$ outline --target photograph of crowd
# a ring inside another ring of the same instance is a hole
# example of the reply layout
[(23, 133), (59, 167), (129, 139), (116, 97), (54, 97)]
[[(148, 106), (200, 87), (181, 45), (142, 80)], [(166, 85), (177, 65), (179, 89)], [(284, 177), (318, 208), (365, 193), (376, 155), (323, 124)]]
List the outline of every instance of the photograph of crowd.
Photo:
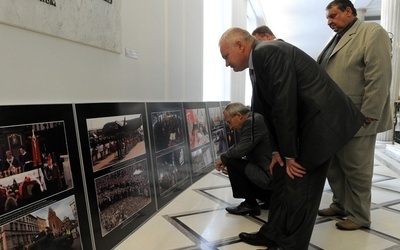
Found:
[(181, 144), (184, 140), (183, 124), (182, 115), (181, 111), (178, 110), (174, 111), (152, 112), (151, 114), (153, 133), (154, 131), (154, 139), (156, 152)]
[(79, 226), (74, 196), (69, 196), (67, 198), (54, 203), (13, 221), (0, 227), (1, 233), (0, 244), (0, 249), (16, 249), (39, 250), (50, 250), (54, 249), (65, 250), (78, 250), (82, 249)]
[(208, 123), (206, 113), (204, 108), (200, 109), (187, 109), (186, 112), (186, 117), (188, 132), (190, 147), (190, 149), (193, 149), (208, 143), (210, 142), (209, 135)]
[(202, 172), (201, 171), (202, 169), (208, 166), (212, 163), (213, 163), (213, 160), (211, 151), (210, 146), (206, 146), (196, 150), (192, 151), (191, 155), (192, 161), (193, 174), (194, 173)]
[(106, 117), (87, 119), (86, 121), (88, 134), (93, 171), (97, 171), (116, 164), (122, 161), (128, 160), (146, 153), (143, 128), (143, 121), (140, 114), (133, 114), (131, 115)]
[(161, 195), (177, 186), (180, 183), (189, 177), (189, 160), (185, 159), (186, 155), (183, 147), (172, 152), (163, 155), (157, 158), (157, 169), (158, 175), (159, 191)]
[(147, 205), (151, 202), (151, 193), (147, 161), (143, 160), (103, 176), (95, 179), (95, 185), (98, 208), (102, 234), (104, 236), (128, 219), (138, 213)]
[(41, 199), (60, 192), (64, 190), (73, 188), (72, 176), (67, 147), (65, 130), (63, 122), (48, 122), (13, 126), (0, 127), (0, 216), (18, 208), (21, 208)]

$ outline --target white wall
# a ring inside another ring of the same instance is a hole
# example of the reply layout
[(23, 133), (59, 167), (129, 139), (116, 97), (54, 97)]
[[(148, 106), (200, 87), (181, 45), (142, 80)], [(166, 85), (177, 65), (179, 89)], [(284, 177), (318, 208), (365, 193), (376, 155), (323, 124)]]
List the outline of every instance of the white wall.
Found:
[(124, 53), (120, 54), (84, 45), (26, 30), (6, 25), (0, 23), (0, 105), (10, 104), (96, 102), (151, 101), (202, 101), (202, 95), (202, 0), (196, 0), (187, 1), (181, 0), (171, 0), (167, 1), (157, 0), (136, 1), (122, 0), (121, 5), (122, 35), (122, 45), (123, 51), (127, 48), (134, 49), (138, 54), (137, 60), (126, 57)]

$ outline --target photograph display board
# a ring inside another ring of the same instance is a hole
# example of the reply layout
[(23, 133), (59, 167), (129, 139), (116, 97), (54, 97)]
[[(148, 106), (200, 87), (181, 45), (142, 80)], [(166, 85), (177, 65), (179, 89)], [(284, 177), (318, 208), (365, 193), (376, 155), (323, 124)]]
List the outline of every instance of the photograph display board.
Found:
[[(0, 237), (0, 249), (55, 249), (67, 246), (71, 249), (92, 249), (90, 233), (87, 217), (87, 210), (83, 188), (82, 176), (74, 122), (72, 105), (34, 105), (24, 106), (0, 106), (0, 116), (8, 118), (0, 120)], [(85, 242), (80, 240), (85, 237)], [(62, 203), (63, 208), (59, 208)], [(68, 217), (66, 213), (68, 209)]]
[(214, 160), (218, 160), (222, 153), (226, 152), (228, 148), (227, 137), (224, 119), (223, 113), (220, 102), (207, 102), (206, 105), (208, 113), (209, 122), (211, 134), (213, 150), (214, 154)]
[(153, 163), (154, 165), (155, 183), (158, 207), (159, 209), (191, 184), (190, 165), (190, 160), (188, 155), (187, 140), (184, 124), (185, 115), (184, 115), (182, 103), (146, 103), (149, 122)]
[(139, 226), (156, 211), (156, 206), (153, 189), (153, 171), (151, 166), (148, 136), (148, 128), (144, 103), (97, 103), (92, 104), (75, 104), (86, 182), (88, 193), (88, 198), (96, 249), (111, 249)]
[(188, 103), (183, 103), (186, 117), (186, 123), (190, 149), (193, 178), (197, 179), (212, 170), (214, 167), (213, 147), (211, 145), (211, 140), (208, 115), (207, 114), (206, 106), (204, 102), (192, 102)]

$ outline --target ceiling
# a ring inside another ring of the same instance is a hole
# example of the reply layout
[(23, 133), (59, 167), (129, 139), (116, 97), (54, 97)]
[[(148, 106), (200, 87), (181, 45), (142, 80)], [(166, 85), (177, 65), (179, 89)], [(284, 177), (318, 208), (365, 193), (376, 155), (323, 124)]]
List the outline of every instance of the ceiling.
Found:
[[(310, 0), (304, 1), (282, 0), (259, 0), (264, 13), (267, 24), (279, 39), (280, 38), (302, 49), (315, 59), (334, 34), (332, 30), (328, 27), (326, 19), (326, 7), (332, 0)], [(364, 16), (365, 20), (376, 21), (380, 21), (381, 0), (351, 0), (358, 12), (358, 16), (362, 16), (362, 9), (366, 9)]]

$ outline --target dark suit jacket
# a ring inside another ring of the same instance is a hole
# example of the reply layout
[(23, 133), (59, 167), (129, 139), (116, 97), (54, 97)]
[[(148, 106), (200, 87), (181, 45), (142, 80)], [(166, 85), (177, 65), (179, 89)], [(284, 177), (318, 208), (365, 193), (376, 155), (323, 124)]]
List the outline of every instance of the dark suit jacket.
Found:
[(279, 151), (282, 157), (289, 157), (294, 158), (307, 169), (313, 169), (326, 161), (348, 141), (355, 135), (366, 119), (350, 100), (314, 59), (299, 49), (292, 45), (282, 41), (274, 41), (262, 42), (255, 40), (252, 49), (252, 58), (256, 77), (255, 86), (253, 85), (254, 111), (260, 113), (264, 116), (269, 127), (273, 144), (273, 150)]
[(248, 161), (245, 169), (245, 173), (248, 179), (261, 188), (266, 190), (271, 188), (272, 177), (269, 173), (269, 167), (271, 160), (272, 153), (270, 144), (269, 133), (266, 125), (263, 116), (257, 113), (254, 114), (254, 122), (252, 125), (252, 115), (250, 112), (247, 118), (243, 123), (241, 131), (239, 131), (240, 135), (240, 139), (236, 144), (229, 148), (226, 153), (221, 154), (221, 160), (224, 165), (229, 165), (231, 160), (240, 159), (245, 156)]

